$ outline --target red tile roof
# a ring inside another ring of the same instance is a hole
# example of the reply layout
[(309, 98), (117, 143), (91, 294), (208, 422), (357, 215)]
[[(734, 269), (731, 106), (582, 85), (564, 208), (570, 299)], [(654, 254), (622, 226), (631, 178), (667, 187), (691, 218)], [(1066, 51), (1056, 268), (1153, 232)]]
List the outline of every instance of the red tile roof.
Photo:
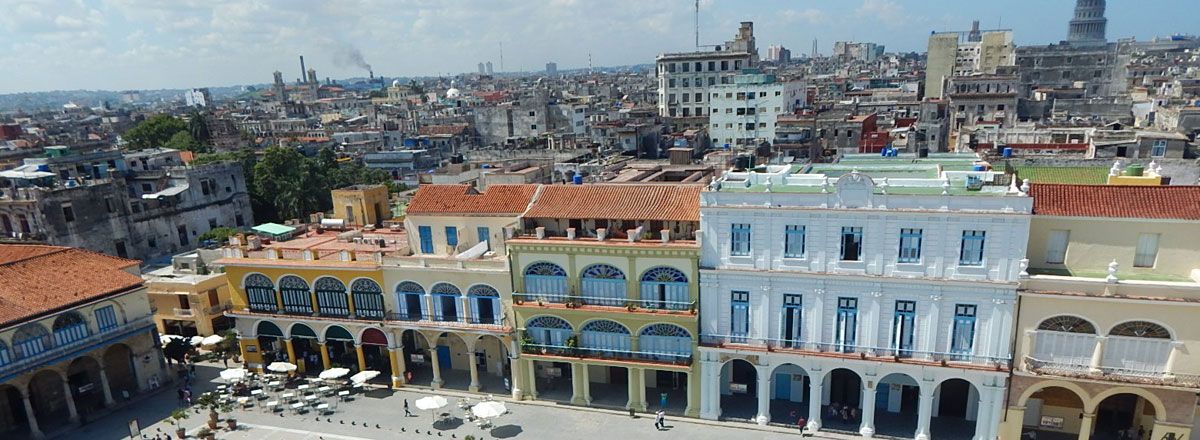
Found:
[(537, 185), (490, 185), (483, 194), (468, 185), (421, 185), (406, 210), (406, 214), (505, 214), (516, 215), (525, 212), (537, 189)]
[(612, 185), (590, 184), (586, 185), (544, 185), (525, 217), (534, 218), (599, 219), (628, 220), (699, 221), (699, 199), (703, 185), (675, 184), (651, 184), (647, 185), (627, 184)]
[(429, 136), (436, 135), (443, 135), (447, 134), (452, 135), (460, 135), (468, 128), (468, 124), (447, 124), (445, 125), (428, 125), (419, 127), (418, 131), (419, 135)]
[(1032, 184), (1029, 193), (1034, 197), (1033, 214), (1040, 215), (1086, 217), (1138, 218), (1193, 220), (1200, 220), (1200, 186), (1129, 186), (1107, 185), (1043, 184)]
[(33, 317), (67, 308), (88, 301), (139, 286), (143, 283), (142, 277), (124, 270), (139, 262), (75, 248), (35, 245), (0, 245), (0, 296), (0, 327), (23, 321)]

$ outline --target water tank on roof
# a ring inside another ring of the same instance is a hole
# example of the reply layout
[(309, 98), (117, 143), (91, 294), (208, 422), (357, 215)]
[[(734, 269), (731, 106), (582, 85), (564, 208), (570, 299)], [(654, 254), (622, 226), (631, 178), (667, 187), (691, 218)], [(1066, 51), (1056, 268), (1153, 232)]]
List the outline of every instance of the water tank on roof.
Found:
[(1124, 173), (1128, 176), (1138, 177), (1143, 175), (1144, 168), (1143, 165), (1137, 164), (1127, 166)]
[(1007, 158), (1013, 157), (1012, 156), (1013, 151), (1011, 147), (1004, 147), (1002, 150), (1002, 157)]
[(460, 164), (464, 162), (464, 158), (463, 154), (459, 153), (458, 153), (451, 156), (450, 161), (453, 164)]
[(973, 165), (973, 171), (986, 171), (986, 167), (984, 165), (976, 164), (977, 165)]
[(578, 174), (575, 174), (572, 179), (572, 183), (576, 185), (582, 185), (583, 183), (583, 176)]

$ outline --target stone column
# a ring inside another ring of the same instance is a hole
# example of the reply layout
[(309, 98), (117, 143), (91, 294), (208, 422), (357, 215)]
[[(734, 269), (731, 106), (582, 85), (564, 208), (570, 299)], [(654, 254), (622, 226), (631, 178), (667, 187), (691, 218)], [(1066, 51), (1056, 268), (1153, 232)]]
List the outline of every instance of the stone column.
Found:
[(359, 371), (363, 371), (367, 369), (367, 366), (365, 358), (365, 353), (362, 344), (356, 344), (355, 347), (356, 350), (358, 367)]
[(27, 390), (22, 390), (21, 394), (30, 430), (30, 436), (35, 439), (39, 439), (44, 438), (44, 434), (40, 431), (35, 411), (30, 400), (29, 391)]
[(404, 365), (403, 352), (400, 347), (388, 347), (388, 356), (392, 373), (391, 379), (394, 386), (401, 386), (406, 384), (404, 376)]
[(932, 415), (935, 385), (929, 385), (921, 387), (918, 407), (917, 430), (915, 436), (915, 440), (929, 440), (930, 436), (930, 426)]
[(425, 293), (423, 296), (423, 305), (424, 309), (421, 314), (424, 320), (432, 320), (434, 319), (433, 315), (434, 311), (432, 293)]
[(1170, 380), (1175, 378), (1175, 366), (1177, 362), (1177, 359), (1183, 347), (1182, 341), (1173, 341), (1171, 344), (1171, 351), (1170, 351), (1164, 367), (1164, 379)]
[[(722, 366), (719, 362), (706, 360), (700, 361), (700, 378), (701, 408), (699, 416), (704, 419), (711, 420), (717, 420), (720, 415), (720, 408), (721, 390), (723, 385), (720, 380), (720, 370)], [(689, 385), (693, 377), (689, 375)]]
[(537, 399), (536, 366), (534, 361), (530, 359), (525, 359), (521, 361), (524, 362), (526, 366), (524, 369), (526, 373), (527, 387), (529, 395), (531, 399)]
[(1080, 428), (1078, 436), (1078, 440), (1090, 440), (1095, 420), (1095, 413), (1088, 413), (1086, 412), (1082, 414), (1080, 422)]
[[(702, 384), (697, 379), (697, 375), (694, 368), (692, 372), (687, 373), (687, 405), (685, 408), (685, 415), (689, 417), (695, 417), (699, 416), (699, 411), (698, 407), (701, 403), (700, 395)], [(645, 389), (643, 386), (642, 390), (644, 393)]]
[(1100, 367), (1103, 358), (1104, 346), (1107, 340), (1107, 336), (1096, 337), (1096, 342), (1090, 362), (1089, 367), (1089, 371), (1092, 373), (1101, 373)]
[[(937, 294), (930, 295), (929, 310), (924, 331), (924, 350), (930, 353), (934, 353), (946, 351), (941, 347), (937, 347), (937, 338), (940, 333), (944, 333), (939, 327), (940, 310), (941, 300), (942, 296)], [(927, 354), (926, 357), (932, 359), (932, 354)]]
[(807, 427), (810, 432), (815, 432), (819, 430), (821, 426), (823, 391), (823, 378), (820, 374), (820, 371), (809, 371), (809, 388), (808, 405), (809, 409), (808, 414), (808, 423)]
[(74, 424), (79, 422), (79, 417), (70, 384), (65, 378), (62, 382), (63, 390), (65, 394), (65, 398), (69, 414), (69, 422)]
[(468, 352), (470, 378), (469, 391), (474, 392), (478, 392), (480, 388), (477, 360), (478, 355), (472, 350)]
[(292, 341), (289, 337), (289, 339), (284, 339), (285, 347), (289, 362), (295, 364), (299, 367), (302, 367), (302, 363), (297, 361)]
[(323, 369), (327, 369), (331, 368), (331, 362), (329, 357), (329, 353), (327, 343), (323, 342), (320, 342), (319, 345), (320, 352)]
[(756, 366), (757, 381), (756, 394), (758, 407), (755, 420), (757, 424), (765, 426), (770, 422), (770, 403), (771, 385), (770, 368), (763, 366)]
[(467, 323), (474, 322), (471, 320), (477, 317), (470, 313), (471, 310), (469, 301), (471, 300), (466, 295), (460, 297), (460, 302), (461, 310), (458, 314), (459, 318), (464, 322)]
[(867, 438), (873, 437), (875, 431), (874, 426), (874, 420), (876, 405), (876, 393), (877, 389), (874, 381), (862, 381), (862, 388), (861, 404), (862, 409), (861, 414), (860, 435)]
[(627, 368), (628, 396), (627, 409), (632, 409), (636, 411), (647, 411), (647, 406), (641, 395), (644, 391), (643, 380), (643, 369), (631, 367)]
[(979, 397), (979, 401), (977, 411), (975, 437), (976, 440), (991, 440), (994, 438), (988, 433), (992, 430), (991, 425), (994, 419), (992, 414), (994, 408), (992, 398), (993, 392), (990, 386), (985, 386), (978, 389)]
[(571, 403), (577, 405), (586, 405), (587, 401), (585, 393), (588, 385), (586, 376), (585, 375), (586, 367), (580, 368), (583, 365), (576, 363), (571, 363), (572, 387), (572, 394)]
[(106, 369), (102, 366), (99, 370), (100, 381), (104, 399), (104, 405), (107, 407), (111, 407), (116, 403), (113, 397), (108, 379), (106, 373)]
[(434, 346), (429, 348), (430, 358), (433, 374), (433, 379), (430, 386), (435, 389), (439, 389), (442, 387), (443, 383), (440, 370), (440, 362), (436, 346)]
[(1006, 422), (999, 436), (1004, 439), (1015, 438), (1019, 438), (1022, 431), (1026, 407), (1009, 406), (1007, 412)]

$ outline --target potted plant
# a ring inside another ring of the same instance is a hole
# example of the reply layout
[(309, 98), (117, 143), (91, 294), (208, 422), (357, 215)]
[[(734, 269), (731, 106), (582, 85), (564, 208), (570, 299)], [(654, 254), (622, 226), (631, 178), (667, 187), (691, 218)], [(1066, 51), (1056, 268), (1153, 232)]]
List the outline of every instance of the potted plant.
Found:
[(572, 336), (567, 338), (565, 343), (569, 350), (573, 355), (577, 354), (578, 344), (578, 340), (577, 336)]
[(220, 406), (220, 411), (231, 415), (226, 418), (226, 425), (227, 429), (232, 431), (237, 429), (237, 419), (231, 414), (234, 407), (230, 404), (226, 403)]
[[(209, 428), (215, 430), (220, 419), (220, 413), (225, 412), (227, 413), (232, 411), (232, 405), (222, 402), (215, 393), (203, 393), (196, 403), (201, 407), (209, 410), (209, 419), (207, 422)], [(236, 420), (233, 425), (236, 426)]]
[(181, 407), (171, 411), (170, 417), (176, 428), (176, 435), (178, 439), (184, 439), (186, 436), (186, 429), (181, 424), (183, 420), (191, 417), (186, 408)]
[(197, 433), (196, 437), (208, 440), (215, 440), (215, 434), (213, 430), (206, 427), (202, 427)]

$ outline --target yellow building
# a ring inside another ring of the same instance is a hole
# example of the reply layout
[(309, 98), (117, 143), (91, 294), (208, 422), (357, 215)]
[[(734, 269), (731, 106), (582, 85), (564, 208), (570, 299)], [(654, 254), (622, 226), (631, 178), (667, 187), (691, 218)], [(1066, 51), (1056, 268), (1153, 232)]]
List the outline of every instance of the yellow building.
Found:
[(154, 315), (154, 321), (160, 333), (185, 336), (212, 335), (233, 327), (233, 320), (223, 314), (231, 305), (228, 283), (224, 273), (210, 272), (198, 251), (173, 257), (172, 264), (145, 274), (146, 288)]
[(507, 242), (513, 279), (515, 311), (522, 351), (514, 373), (518, 397), (639, 410), (660, 409), (696, 417), (699, 407), (698, 366), (692, 362), (696, 355), (699, 246), (694, 235), (699, 226), (699, 185), (542, 185), (528, 211), (522, 217), (521, 230)]
[(361, 226), (368, 225), (381, 226), (383, 221), (391, 218), (391, 212), (389, 204), (389, 193), (386, 185), (356, 185), (331, 191), (333, 211), (333, 218), (344, 220), (346, 225)]
[(80, 249), (35, 245), (0, 245), (0, 316), (0, 438), (42, 438), (77, 425), (81, 420), (128, 402), (136, 396), (166, 384), (169, 379), (163, 372), (163, 361), (137, 261), (103, 255)]
[(1008, 392), (1008, 406), (1001, 428), (1001, 439), (1017, 439), (1035, 430), (1041, 438), (1115, 438), (1123, 431), (1131, 438), (1154, 439), (1187, 438), (1192, 432), (1200, 383), (1200, 356), (1200, 327), (1192, 326), (1200, 300), (1200, 198), (1200, 187), (1148, 186), (1033, 185), (1034, 211), (1029, 243), (1027, 276), (1021, 281), (1013, 375)]

